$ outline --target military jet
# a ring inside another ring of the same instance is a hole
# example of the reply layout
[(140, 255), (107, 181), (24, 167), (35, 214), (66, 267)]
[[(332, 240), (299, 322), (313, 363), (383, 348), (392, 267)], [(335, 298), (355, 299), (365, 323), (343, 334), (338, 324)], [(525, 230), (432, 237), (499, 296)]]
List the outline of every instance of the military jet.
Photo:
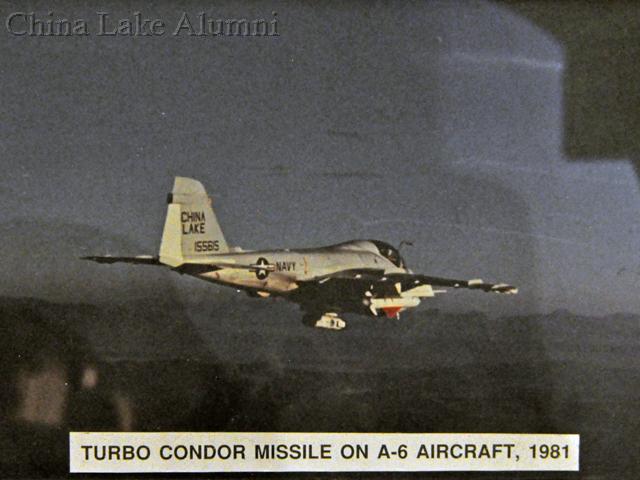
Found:
[(462, 280), (415, 274), (406, 265), (397, 248), (380, 240), (354, 240), (324, 247), (250, 251), (228, 246), (212, 207), (212, 202), (201, 183), (191, 178), (176, 177), (172, 191), (168, 196), (168, 208), (158, 256), (89, 256), (81, 258), (107, 264), (122, 262), (134, 264), (164, 266), (181, 274), (186, 274), (214, 283), (229, 286), (259, 298), (279, 297), (298, 303), (304, 312), (303, 323), (310, 326), (336, 330), (346, 328), (346, 322), (339, 316), (345, 312), (398, 319), (401, 311), (420, 305), (422, 299), (446, 292), (445, 288), (463, 288), (493, 293), (516, 294), (518, 289), (510, 285), (485, 283), (480, 279)]

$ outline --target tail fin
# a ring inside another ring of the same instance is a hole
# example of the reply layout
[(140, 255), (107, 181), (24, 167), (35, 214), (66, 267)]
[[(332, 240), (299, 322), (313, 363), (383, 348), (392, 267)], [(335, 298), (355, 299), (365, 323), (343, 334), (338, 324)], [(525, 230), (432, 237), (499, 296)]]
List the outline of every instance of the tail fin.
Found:
[(229, 252), (229, 249), (211, 205), (211, 201), (201, 183), (195, 180), (183, 177), (175, 177), (172, 193), (168, 197), (168, 208), (160, 248), (160, 262), (174, 267), (190, 261), (200, 260), (212, 254)]

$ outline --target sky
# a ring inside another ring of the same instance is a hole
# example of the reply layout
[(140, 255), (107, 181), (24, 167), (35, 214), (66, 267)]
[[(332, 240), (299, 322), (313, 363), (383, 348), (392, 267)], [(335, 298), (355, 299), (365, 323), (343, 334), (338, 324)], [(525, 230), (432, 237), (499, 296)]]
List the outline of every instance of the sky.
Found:
[[(175, 175), (197, 177), (213, 197), (215, 209), (228, 242), (246, 249), (319, 246), (355, 238), (376, 238), (396, 244), (408, 239), (415, 244), (402, 251), (412, 270), (427, 274), (508, 282), (521, 288), (518, 297), (459, 292), (433, 300), (433, 306), (446, 311), (477, 310), (497, 314), (536, 313), (564, 309), (589, 315), (640, 311), (639, 184), (630, 162), (604, 158), (595, 163), (567, 159), (563, 151), (563, 88), (566, 60), (562, 42), (507, 7), (486, 3), (425, 2), (390, 4), (330, 2), (317, 7), (294, 2), (158, 3), (153, 8), (132, 2), (106, 9), (111, 18), (132, 18), (135, 11), (173, 26), (185, 12), (195, 18), (203, 10), (213, 18), (277, 18), (279, 36), (254, 38), (177, 36), (111, 37), (96, 35), (97, 12), (106, 8), (89, 4), (79, 7), (2, 3), (0, 43), (0, 183), (2, 256), (5, 267), (0, 270), (0, 295), (29, 296), (84, 303), (159, 295), (164, 291), (183, 301), (210, 295), (213, 303), (222, 288), (146, 267), (92, 265), (77, 260), (80, 255), (157, 253), (164, 217), (166, 196)], [(86, 37), (16, 36), (6, 28), (6, 18), (13, 12), (34, 12), (44, 18), (85, 18), (91, 30)]]

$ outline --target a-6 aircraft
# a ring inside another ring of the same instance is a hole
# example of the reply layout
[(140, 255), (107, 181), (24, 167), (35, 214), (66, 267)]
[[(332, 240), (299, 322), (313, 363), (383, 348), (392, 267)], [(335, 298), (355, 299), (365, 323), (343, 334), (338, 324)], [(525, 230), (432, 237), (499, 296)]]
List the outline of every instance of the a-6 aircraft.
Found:
[(255, 297), (280, 297), (298, 303), (304, 311), (303, 321), (306, 325), (337, 330), (345, 328), (346, 322), (338, 316), (343, 313), (351, 313), (398, 318), (403, 310), (418, 306), (423, 298), (444, 292), (443, 287), (471, 289), (494, 293), (515, 294), (518, 290), (510, 285), (485, 283), (481, 280), (460, 280), (415, 274), (407, 268), (397, 248), (378, 240), (354, 240), (325, 247), (247, 251), (227, 244), (212, 208), (211, 200), (200, 182), (185, 177), (175, 177), (172, 193), (168, 197), (168, 208), (158, 256), (90, 256), (82, 258), (103, 263), (123, 262), (136, 264), (165, 266), (179, 273), (242, 290)]

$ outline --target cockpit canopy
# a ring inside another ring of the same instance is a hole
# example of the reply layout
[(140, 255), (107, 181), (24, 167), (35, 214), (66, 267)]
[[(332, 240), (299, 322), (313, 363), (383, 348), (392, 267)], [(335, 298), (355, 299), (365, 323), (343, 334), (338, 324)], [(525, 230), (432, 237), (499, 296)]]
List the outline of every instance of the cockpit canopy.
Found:
[(387, 259), (396, 266), (400, 268), (404, 268), (405, 264), (404, 260), (397, 249), (391, 245), (385, 242), (377, 240), (368, 240), (375, 245), (381, 255)]

